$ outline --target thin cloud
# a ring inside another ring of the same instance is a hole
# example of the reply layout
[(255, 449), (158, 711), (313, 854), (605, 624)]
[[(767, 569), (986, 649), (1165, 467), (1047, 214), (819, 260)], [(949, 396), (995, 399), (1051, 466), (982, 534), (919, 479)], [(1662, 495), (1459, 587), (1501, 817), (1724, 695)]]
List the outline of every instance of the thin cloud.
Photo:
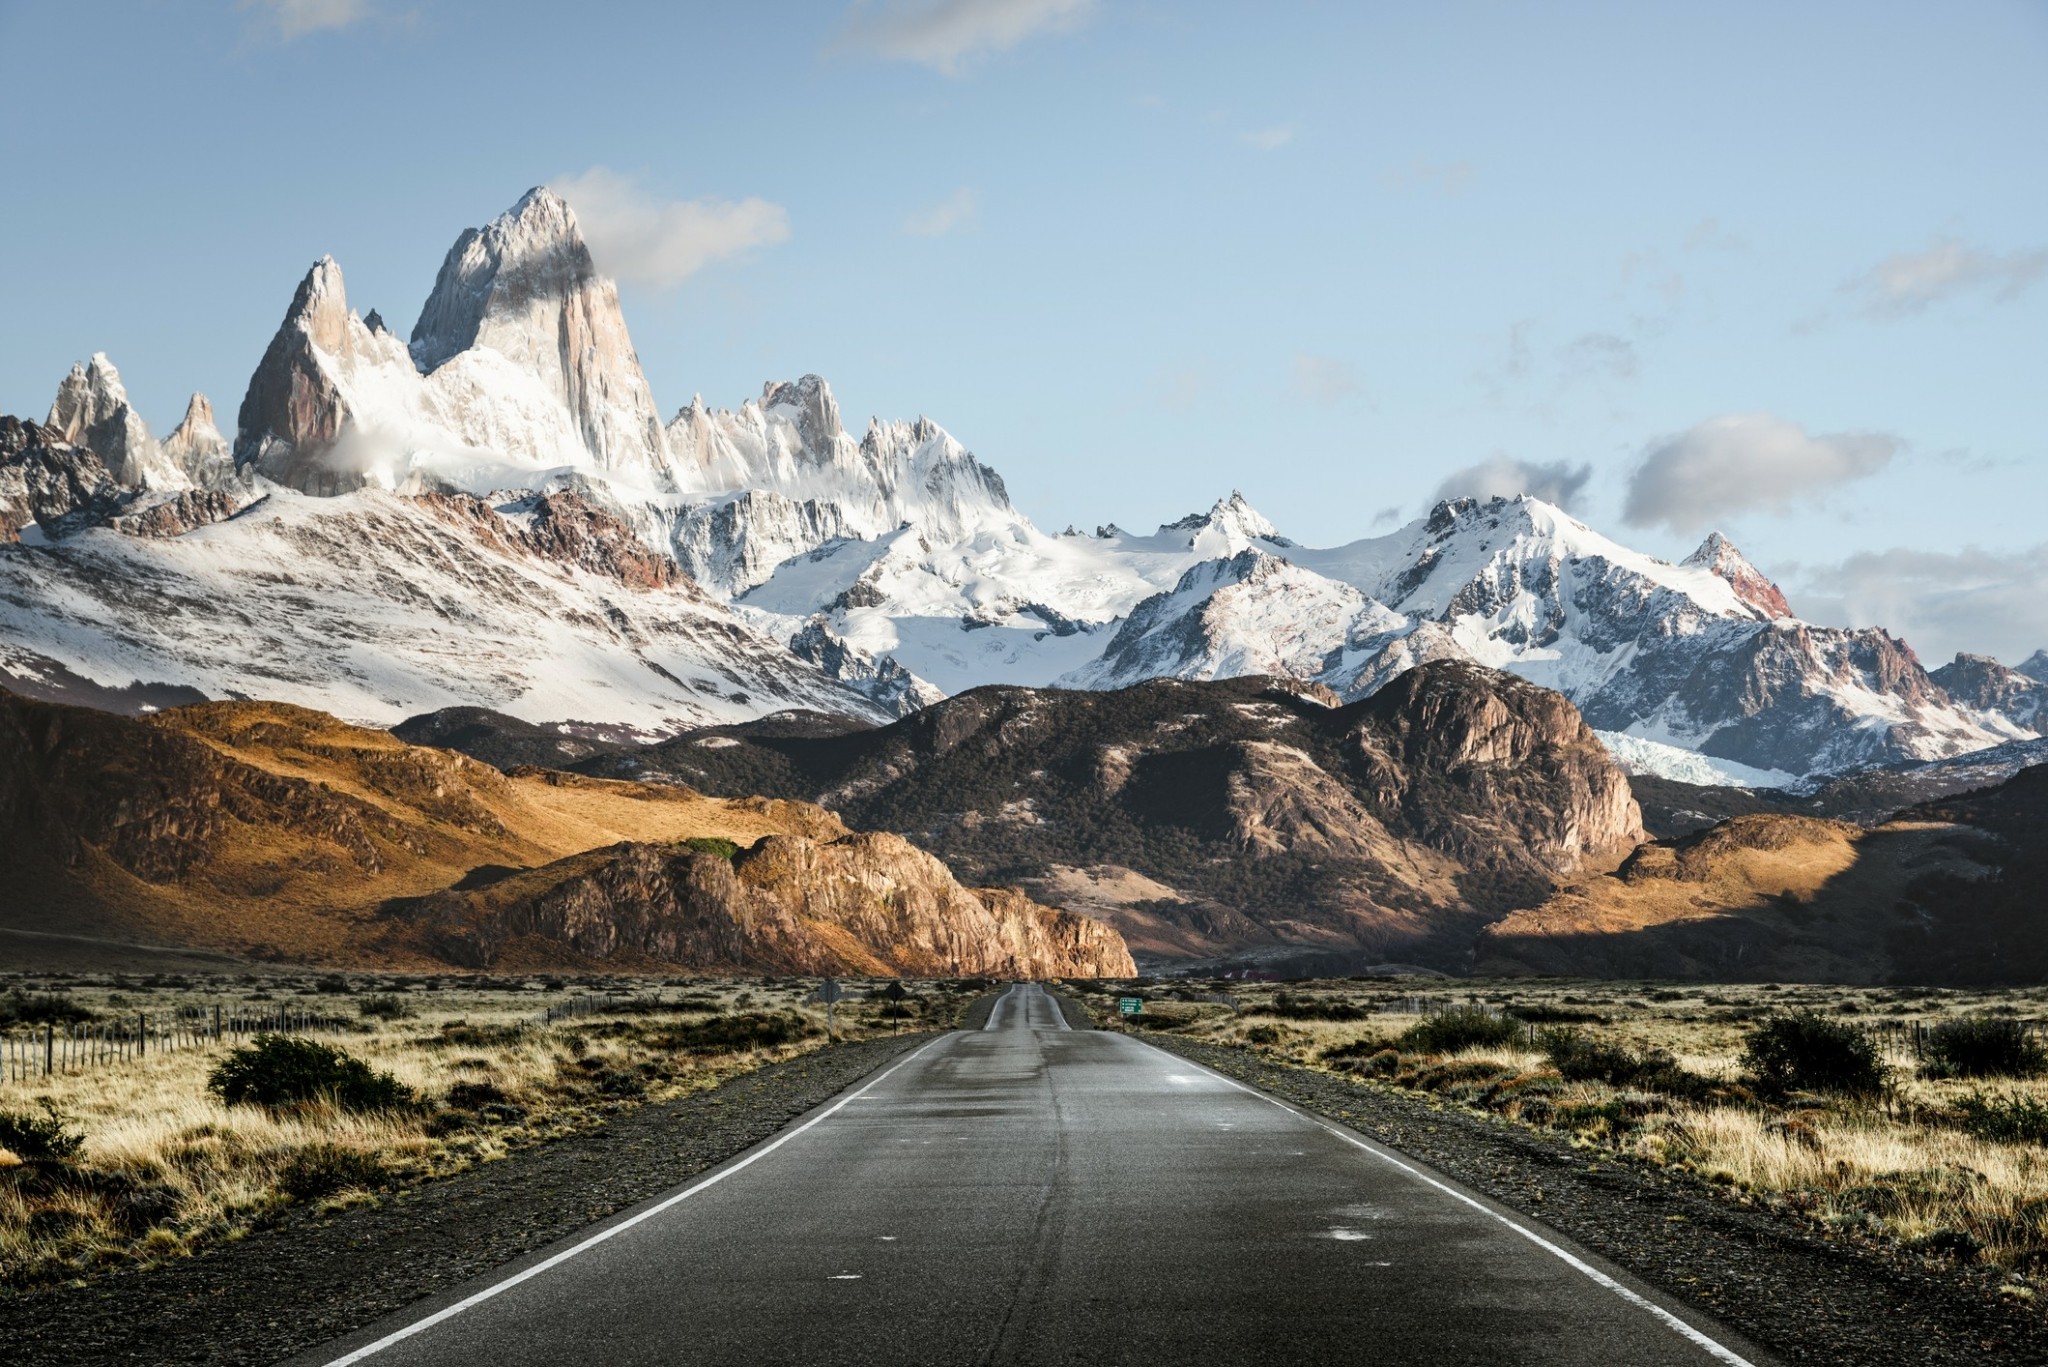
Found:
[(1432, 163), (1418, 159), (1386, 173), (1386, 182), (1394, 188), (1408, 190), (1429, 190), (1448, 196), (1457, 196), (1469, 185), (1475, 174), (1475, 168), (1470, 161), (1460, 160), (1444, 163)]
[(1590, 464), (1573, 465), (1566, 462), (1534, 463), (1498, 454), (1487, 460), (1452, 473), (1441, 482), (1434, 497), (1438, 501), (1467, 497), (1486, 499), (1526, 494), (1570, 511), (1592, 477)]
[(730, 201), (712, 198), (666, 202), (646, 193), (630, 178), (596, 166), (580, 175), (554, 180), (551, 186), (571, 204), (597, 266), (617, 279), (663, 289), (677, 285), (708, 264), (787, 239), (790, 233), (785, 208), (758, 198)]
[(1747, 250), (1748, 244), (1745, 239), (1724, 227), (1717, 218), (1710, 216), (1701, 219), (1689, 232), (1682, 245), (1686, 251), (1705, 251), (1712, 250), (1736, 252)]
[(1799, 597), (1803, 615), (1821, 623), (1850, 626), (1885, 626), (1913, 644), (1930, 667), (1963, 652), (1990, 654), (2011, 664), (2048, 645), (2048, 597), (2039, 590), (2048, 580), (2048, 544), (2013, 552), (1995, 552), (1969, 547), (1956, 552), (1933, 552), (1900, 548), (1856, 554), (1837, 564), (1807, 569)]
[(238, 9), (253, 14), (256, 23), (282, 41), (290, 41), (318, 32), (345, 28), (373, 17), (375, 12), (367, 0), (238, 0)]
[(1342, 360), (1303, 353), (1293, 357), (1291, 389), (1296, 398), (1323, 405), (1333, 405), (1361, 392), (1363, 387), (1354, 368)]
[(1691, 533), (1726, 515), (1760, 508), (1781, 511), (1884, 469), (1904, 444), (1896, 437), (1879, 433), (1808, 434), (1800, 425), (1767, 414), (1724, 415), (1704, 421), (1683, 433), (1652, 443), (1630, 481), (1623, 516), (1630, 525), (1645, 527), (1661, 524), (1681, 533)]
[(1009, 49), (1036, 35), (1070, 32), (1091, 18), (1095, 0), (883, 0), (880, 4), (854, 3), (832, 46), (926, 66), (950, 77), (960, 77), (976, 59)]
[(972, 225), (978, 213), (978, 198), (971, 189), (962, 188), (934, 207), (906, 218), (902, 226), (905, 233), (915, 236), (938, 237)]
[(1939, 240), (1923, 251), (1891, 255), (1842, 288), (1868, 317), (1895, 318), (1921, 313), (1932, 306), (1958, 296), (1982, 292), (1998, 303), (2011, 301), (2048, 274), (2048, 248), (2003, 253), (1974, 247), (1952, 238)]
[(1568, 381), (1583, 378), (1601, 378), (1613, 380), (1634, 379), (1638, 371), (1638, 357), (1634, 343), (1628, 339), (1611, 333), (1586, 333), (1560, 348), (1559, 359), (1563, 378)]
[(1375, 515), (1371, 524), (1375, 527), (1391, 524), (1400, 520), (1402, 510), (1399, 505), (1391, 505), (1380, 510)]
[(1274, 151), (1291, 143), (1296, 135), (1296, 130), (1292, 124), (1282, 124), (1263, 129), (1238, 134), (1238, 141), (1243, 145), (1262, 151)]

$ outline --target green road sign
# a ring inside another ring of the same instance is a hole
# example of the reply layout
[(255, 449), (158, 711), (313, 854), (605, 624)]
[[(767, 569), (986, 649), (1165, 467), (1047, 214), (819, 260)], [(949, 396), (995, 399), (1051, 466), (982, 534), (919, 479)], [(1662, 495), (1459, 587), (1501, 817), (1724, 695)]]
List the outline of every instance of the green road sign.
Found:
[(1125, 997), (1119, 999), (1119, 1011), (1121, 1015), (1129, 1016), (1141, 1014), (1143, 1007), (1143, 1000), (1135, 997)]

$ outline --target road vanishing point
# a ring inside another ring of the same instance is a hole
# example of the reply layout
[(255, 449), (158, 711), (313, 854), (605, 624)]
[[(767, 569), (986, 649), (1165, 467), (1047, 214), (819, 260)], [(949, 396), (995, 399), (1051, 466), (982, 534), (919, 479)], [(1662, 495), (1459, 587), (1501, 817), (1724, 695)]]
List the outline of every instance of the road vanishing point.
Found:
[(1016, 984), (998, 1000), (983, 1031), (955, 1031), (926, 1045), (749, 1151), (618, 1217), (292, 1361), (310, 1367), (518, 1367), (522, 1364), (1223, 1364), (1582, 1364), (1589, 1367), (1775, 1363), (1723, 1327), (1666, 1299), (1567, 1239), (1362, 1136), (1120, 1033), (1069, 1029), (1054, 998), (1034, 984)]

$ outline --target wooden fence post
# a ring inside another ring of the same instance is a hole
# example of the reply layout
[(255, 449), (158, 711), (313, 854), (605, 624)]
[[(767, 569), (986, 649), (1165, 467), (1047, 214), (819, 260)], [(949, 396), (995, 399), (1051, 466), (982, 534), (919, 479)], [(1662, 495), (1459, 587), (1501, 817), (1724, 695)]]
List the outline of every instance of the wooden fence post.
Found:
[(44, 1075), (51, 1075), (54, 1071), (54, 1022), (46, 1022), (45, 1039), (45, 1058)]

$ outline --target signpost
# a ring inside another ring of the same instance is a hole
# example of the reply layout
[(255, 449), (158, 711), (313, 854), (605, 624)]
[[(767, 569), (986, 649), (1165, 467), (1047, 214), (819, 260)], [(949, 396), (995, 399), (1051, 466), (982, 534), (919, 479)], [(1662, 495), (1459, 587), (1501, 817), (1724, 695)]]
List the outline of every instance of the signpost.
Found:
[(843, 989), (835, 979), (826, 978), (817, 990), (817, 997), (828, 1005), (828, 1040), (834, 1039), (835, 1021), (835, 1004), (843, 994)]
[(909, 995), (900, 980), (892, 980), (884, 990), (883, 995), (892, 1003), (894, 1023), (892, 1034), (900, 1034), (901, 1022), (905, 1013), (901, 1004)]
[(1119, 999), (1119, 1013), (1123, 1016), (1134, 1016), (1142, 1014), (1143, 1008), (1143, 999), (1135, 997), (1124, 997)]

